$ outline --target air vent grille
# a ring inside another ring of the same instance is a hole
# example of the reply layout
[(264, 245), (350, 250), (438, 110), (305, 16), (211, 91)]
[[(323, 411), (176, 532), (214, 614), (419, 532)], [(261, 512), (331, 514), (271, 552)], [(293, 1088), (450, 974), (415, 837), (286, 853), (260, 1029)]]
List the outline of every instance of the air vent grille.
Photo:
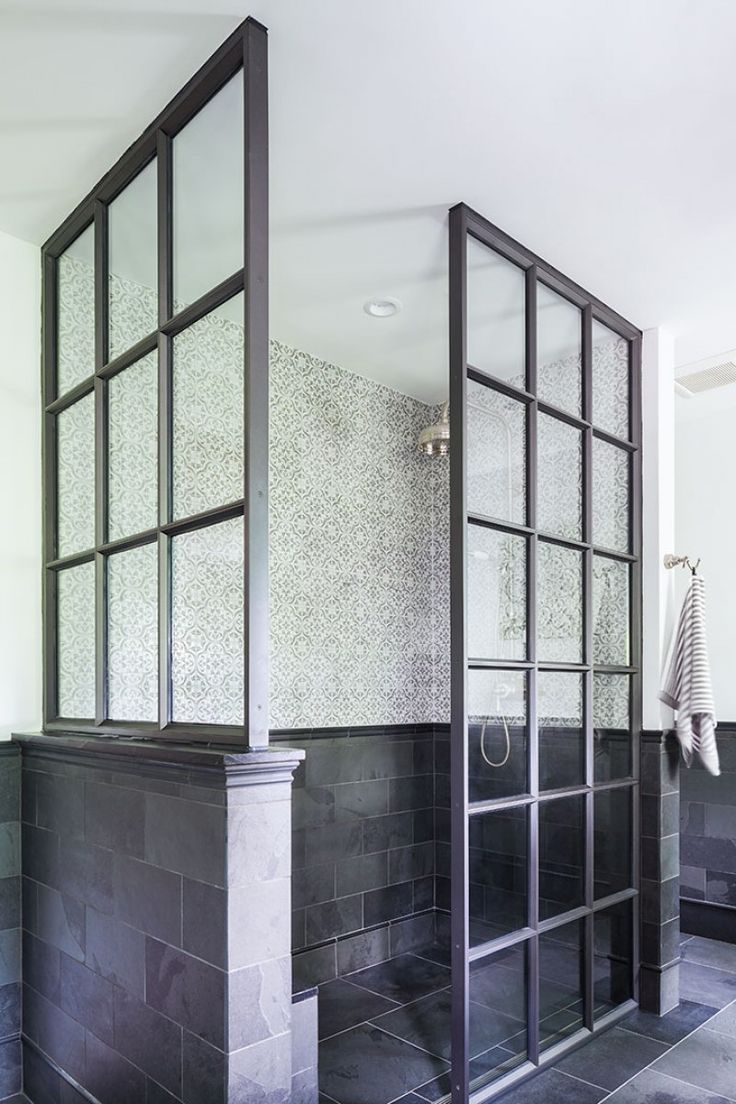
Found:
[(711, 390), (736, 383), (736, 365), (734, 361), (728, 360), (714, 366), (678, 377), (676, 382), (693, 394)]

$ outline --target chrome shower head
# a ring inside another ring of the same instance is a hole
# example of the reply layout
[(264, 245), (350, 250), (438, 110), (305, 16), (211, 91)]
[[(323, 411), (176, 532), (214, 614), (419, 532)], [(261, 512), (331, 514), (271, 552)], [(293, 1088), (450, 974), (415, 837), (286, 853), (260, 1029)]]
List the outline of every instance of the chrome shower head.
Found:
[(450, 441), (449, 400), (442, 404), (439, 416), (436, 422), (422, 430), (418, 438), (417, 445), (419, 452), (430, 457), (447, 455), (449, 453)]

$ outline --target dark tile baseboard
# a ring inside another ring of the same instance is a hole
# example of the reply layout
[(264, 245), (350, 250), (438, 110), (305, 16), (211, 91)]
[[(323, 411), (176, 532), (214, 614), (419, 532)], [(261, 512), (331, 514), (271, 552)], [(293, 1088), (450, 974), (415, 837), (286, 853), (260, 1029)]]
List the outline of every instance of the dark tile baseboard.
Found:
[(684, 933), (736, 944), (736, 907), (698, 900), (680, 898), (680, 929)]

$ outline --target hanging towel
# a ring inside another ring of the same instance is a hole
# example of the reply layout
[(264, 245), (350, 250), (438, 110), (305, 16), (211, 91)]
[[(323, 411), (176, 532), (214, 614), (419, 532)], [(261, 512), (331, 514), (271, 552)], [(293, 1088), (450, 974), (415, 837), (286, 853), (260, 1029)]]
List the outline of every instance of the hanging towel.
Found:
[(704, 585), (702, 577), (694, 574), (681, 610), (664, 686), (659, 698), (677, 712), (676, 729), (684, 760), (690, 767), (694, 753), (698, 753), (707, 770), (714, 775), (720, 775), (719, 758), (715, 735), (716, 723), (713, 701), (706, 639)]

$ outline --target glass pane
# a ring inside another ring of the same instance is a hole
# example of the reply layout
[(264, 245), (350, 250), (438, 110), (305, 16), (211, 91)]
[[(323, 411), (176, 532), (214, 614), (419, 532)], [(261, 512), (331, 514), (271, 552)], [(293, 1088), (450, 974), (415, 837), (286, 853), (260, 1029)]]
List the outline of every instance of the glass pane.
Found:
[(580, 309), (541, 283), (537, 283), (537, 394), (540, 399), (578, 416), (581, 412), (582, 325)]
[(595, 672), (593, 677), (594, 765), (594, 776), (596, 783), (630, 777), (632, 772), (631, 753), (631, 738), (629, 730), (629, 701), (630, 679), (625, 675), (611, 675)]
[(244, 221), (244, 83), (242, 71), (233, 77), (175, 137), (173, 143), (173, 250), (175, 311), (181, 309), (243, 267)]
[(156, 330), (158, 318), (157, 286), (157, 167), (155, 159), (138, 175), (110, 205), (108, 217), (109, 259), (109, 356), (111, 360), (124, 352), (142, 338)]
[(526, 405), (469, 379), (467, 385), (467, 494), (469, 511), (520, 524), (526, 523)]
[(593, 422), (597, 427), (622, 438), (629, 438), (629, 342), (594, 319), (592, 329)]
[(95, 371), (94, 261), (94, 229), (91, 224), (68, 248), (59, 258), (57, 273), (58, 300), (57, 361), (57, 395), (62, 395)]
[(157, 595), (157, 545), (153, 543), (110, 556), (108, 563), (108, 716), (116, 720), (155, 721), (158, 715), (158, 618)]
[(95, 712), (95, 565), (90, 562), (58, 572), (58, 711), (61, 718), (94, 719)]
[(581, 675), (573, 673), (540, 671), (537, 676), (539, 785), (542, 790), (559, 789), (583, 784), (585, 777), (585, 751), (583, 725), (583, 680)]
[(583, 795), (578, 795), (539, 802), (539, 915), (542, 920), (558, 915), (580, 906), (584, 903), (584, 828), (585, 824)]
[(475, 1090), (491, 1082), (526, 1059), (527, 1051), (527, 944), (523, 943), (470, 964), (469, 983), (469, 1043), (471, 1088)]
[(539, 540), (537, 547), (538, 659), (547, 662), (582, 662), (583, 639), (582, 592), (582, 553)]
[(597, 438), (593, 438), (593, 544), (621, 552), (628, 552), (630, 548), (629, 507), (630, 460), (627, 452)]
[(243, 440), (244, 364), (243, 295), (240, 294), (175, 337), (173, 343), (173, 503), (175, 519), (188, 516), (243, 498), (244, 490)]
[(58, 556), (63, 557), (95, 546), (95, 451), (94, 394), (90, 393), (57, 415), (58, 483)]
[(632, 997), (632, 939), (633, 935), (632, 904), (630, 900), (594, 913), (594, 1002), (596, 1014), (599, 1017)]
[(487, 659), (526, 659), (526, 643), (526, 538), (505, 533), (471, 524), (468, 528), (468, 649), (471, 657)]
[(556, 1044), (583, 1026), (584, 1016), (584, 928), (582, 920), (571, 923), (540, 934), (539, 941), (540, 1049), (545, 1049)]
[(244, 594), (243, 571), (243, 519), (239, 517), (216, 525), (175, 536), (171, 541), (172, 607), (172, 720), (179, 722), (242, 725), (244, 721)]
[(109, 517), (108, 521), (109, 539), (114, 540), (155, 527), (157, 523), (157, 424), (158, 412), (157, 353), (152, 353), (112, 378), (108, 385)]
[(537, 526), (539, 530), (568, 539), (580, 540), (582, 536), (582, 435), (580, 431), (555, 418), (540, 413), (538, 417), (538, 519)]
[(467, 239), (467, 357), (470, 364), (523, 389), (526, 382), (525, 272), (469, 235)]
[(594, 799), (594, 862), (595, 898), (599, 899), (630, 888), (632, 881), (632, 825), (631, 790), (627, 787), (596, 792)]
[(469, 801), (483, 801), (527, 792), (526, 676), (524, 672), (471, 669), (468, 673), (468, 745)]
[(527, 926), (528, 832), (528, 806), (520, 806), (472, 816), (469, 823), (470, 933), (470, 946), (476, 946), (492, 939)]
[(600, 556), (593, 556), (593, 659), (595, 664), (625, 666), (629, 664), (630, 651), (629, 646), (629, 565)]

